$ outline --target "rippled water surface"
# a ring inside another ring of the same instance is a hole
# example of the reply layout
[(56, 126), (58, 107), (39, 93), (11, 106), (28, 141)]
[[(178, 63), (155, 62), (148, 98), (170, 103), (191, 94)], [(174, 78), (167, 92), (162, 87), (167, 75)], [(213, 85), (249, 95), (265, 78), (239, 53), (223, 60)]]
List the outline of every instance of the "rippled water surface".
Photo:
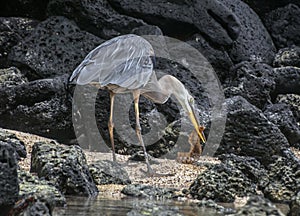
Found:
[[(134, 209), (136, 209), (150, 202), (144, 199), (132, 199), (110, 200), (99, 197), (97, 198), (73, 197), (67, 197), (67, 207), (54, 208), (53, 216), (68, 215), (72, 216), (76, 215), (93, 216), (91, 215), (112, 216), (114, 215), (119, 216), (126, 215)], [(152, 201), (158, 206), (165, 206), (170, 208), (174, 208), (178, 209), (178, 213), (189, 216), (212, 216), (217, 215), (215, 212), (209, 209), (202, 208), (198, 208), (195, 204), (187, 202), (182, 202), (166, 200), (161, 200), (159, 201)]]

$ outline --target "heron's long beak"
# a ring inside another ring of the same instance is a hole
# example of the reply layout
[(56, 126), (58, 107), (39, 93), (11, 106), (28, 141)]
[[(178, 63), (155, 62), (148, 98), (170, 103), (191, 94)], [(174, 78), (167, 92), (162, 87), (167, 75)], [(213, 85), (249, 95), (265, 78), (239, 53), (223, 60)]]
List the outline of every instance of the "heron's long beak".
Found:
[(206, 137), (205, 139), (204, 131), (205, 127), (200, 125), (198, 122), (194, 109), (192, 106), (190, 106), (191, 110), (192, 111), (188, 113), (190, 119), (198, 134), (200, 138), (203, 142), (204, 144), (206, 141)]

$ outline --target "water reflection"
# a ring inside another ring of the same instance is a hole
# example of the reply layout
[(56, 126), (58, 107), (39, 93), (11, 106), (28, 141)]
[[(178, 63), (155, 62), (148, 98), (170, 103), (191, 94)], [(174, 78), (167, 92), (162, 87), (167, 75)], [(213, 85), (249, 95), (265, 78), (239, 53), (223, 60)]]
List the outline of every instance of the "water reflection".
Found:
[[(147, 207), (151, 206), (153, 201), (156, 210), (162, 211), (159, 209), (167, 209), (166, 212), (175, 212), (171, 214), (173, 215), (200, 216), (212, 216), (219, 215), (214, 210), (210, 209), (203, 208), (199, 208), (196, 204), (188, 202), (183, 202), (168, 200), (151, 201), (143, 199), (132, 198), (128, 199), (129, 198), (118, 200), (112, 200), (105, 198), (101, 198), (71, 197), (67, 197), (67, 207), (63, 207), (55, 208), (53, 212), (54, 216), (70, 215), (83, 216), (114, 216), (133, 215), (137, 215), (135, 211), (140, 211), (142, 208), (145, 214), (147, 211)], [(172, 215), (170, 214), (164, 214), (167, 215)]]

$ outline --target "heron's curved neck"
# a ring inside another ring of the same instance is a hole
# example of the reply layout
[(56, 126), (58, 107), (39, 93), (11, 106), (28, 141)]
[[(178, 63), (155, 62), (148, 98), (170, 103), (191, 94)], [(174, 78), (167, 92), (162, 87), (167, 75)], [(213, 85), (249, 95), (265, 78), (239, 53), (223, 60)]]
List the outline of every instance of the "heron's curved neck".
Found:
[(160, 78), (158, 82), (162, 92), (164, 92), (168, 94), (169, 96), (173, 94), (176, 98), (181, 104), (184, 108), (184, 100), (185, 100), (188, 93), (188, 92), (183, 84), (176, 78), (170, 75), (166, 75), (161, 78)]

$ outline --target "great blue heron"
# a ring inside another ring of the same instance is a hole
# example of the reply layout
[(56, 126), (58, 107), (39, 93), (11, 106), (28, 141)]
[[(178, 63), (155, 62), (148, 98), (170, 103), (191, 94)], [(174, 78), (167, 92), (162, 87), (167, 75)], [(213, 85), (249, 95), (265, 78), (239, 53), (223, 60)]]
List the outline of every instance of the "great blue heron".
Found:
[(176, 78), (170, 75), (165, 75), (158, 80), (153, 69), (153, 64), (154, 50), (150, 43), (142, 37), (133, 34), (129, 34), (113, 38), (105, 42), (90, 52), (72, 74), (69, 81), (80, 85), (91, 84), (100, 88), (108, 89), (110, 93), (110, 115), (108, 125), (113, 157), (113, 161), (116, 161), (113, 133), (114, 124), (113, 121), (113, 113), (114, 97), (116, 93), (121, 93), (132, 92), (134, 100), (134, 104), (136, 117), (136, 132), (140, 143), (143, 148), (145, 159), (147, 166), (147, 171), (148, 175), (154, 175), (155, 173), (151, 168), (146, 150), (141, 133), (141, 129), (139, 119), (139, 105), (138, 105), (140, 94), (156, 103), (164, 104), (172, 94), (174, 95), (187, 113), (201, 140), (205, 143), (204, 127), (199, 125), (194, 109), (194, 99), (189, 93), (182, 83)]

